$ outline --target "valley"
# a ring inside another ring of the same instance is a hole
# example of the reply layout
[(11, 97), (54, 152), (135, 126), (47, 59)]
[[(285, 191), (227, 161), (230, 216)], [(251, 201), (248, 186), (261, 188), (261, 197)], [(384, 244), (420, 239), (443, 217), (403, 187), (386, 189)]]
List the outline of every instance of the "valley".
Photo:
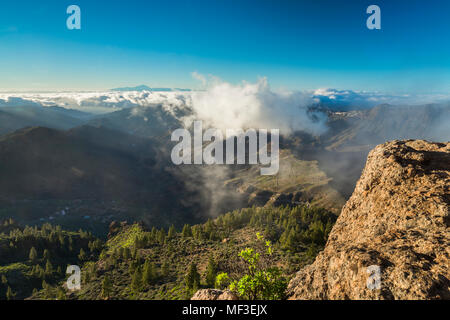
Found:
[[(198, 289), (218, 286), (210, 280), (223, 273), (233, 281), (245, 277), (245, 264), (239, 256), (249, 247), (265, 252), (259, 236), (271, 243), (272, 256), (262, 258), (261, 267), (270, 266), (276, 270), (279, 284), (287, 285), (287, 281), (295, 276), (296, 271), (311, 263), (327, 242), (328, 236), (344, 205), (351, 195), (364, 167), (368, 153), (379, 142), (406, 137), (449, 139), (448, 131), (439, 128), (439, 124), (448, 120), (449, 104), (424, 106), (418, 109), (417, 117), (411, 117), (411, 107), (379, 106), (371, 109), (354, 111), (334, 111), (323, 107), (310, 109), (312, 120), (319, 113), (327, 117), (327, 129), (321, 136), (299, 131), (280, 136), (279, 171), (275, 176), (260, 175), (261, 164), (177, 166), (171, 162), (170, 154), (175, 142), (170, 142), (170, 132), (192, 117), (191, 109), (161, 105), (130, 108), (99, 115), (92, 115), (64, 109), (42, 107), (24, 122), (20, 107), (15, 113), (0, 107), (0, 121), (4, 130), (0, 136), (0, 250), (1, 299), (190, 299)], [(64, 287), (65, 267), (69, 264), (81, 265), (84, 284), (80, 292), (71, 292)], [(49, 126), (41, 118), (56, 112), (62, 117)], [(186, 280), (186, 269), (194, 275), (194, 284)]]
[[(170, 141), (170, 132), (183, 125), (186, 118), (192, 117), (192, 109), (178, 105), (155, 104), (147, 107), (134, 107), (99, 115), (56, 107), (26, 106), (11, 112), (13, 107), (1, 107), (0, 111), (11, 117), (1, 121), (1, 128), (6, 131), (0, 138), (0, 218), (14, 217), (21, 223), (31, 225), (54, 222), (75, 230), (81, 227), (103, 237), (108, 224), (114, 220), (144, 221), (155, 226), (168, 228), (172, 223), (179, 227), (186, 223), (197, 223), (231, 210), (253, 206), (305, 204), (325, 208), (337, 214), (351, 194), (364, 165), (367, 154), (372, 147), (386, 140), (399, 139), (405, 137), (434, 139), (439, 131), (443, 139), (449, 139), (448, 130), (437, 130), (449, 117), (449, 104), (412, 107), (381, 105), (373, 108), (356, 111), (337, 111), (323, 106), (310, 108), (311, 114), (326, 114), (328, 130), (324, 134), (316, 136), (300, 131), (280, 136), (280, 168), (277, 176), (263, 176), (259, 175), (260, 165), (176, 166), (170, 161), (170, 152), (175, 143)], [(31, 110), (25, 123), (18, 122), (18, 128), (7, 126), (23, 118), (25, 110)], [(57, 213), (66, 208), (70, 208), (65, 216)], [(40, 126), (49, 122), (55, 123), (51, 128)]]

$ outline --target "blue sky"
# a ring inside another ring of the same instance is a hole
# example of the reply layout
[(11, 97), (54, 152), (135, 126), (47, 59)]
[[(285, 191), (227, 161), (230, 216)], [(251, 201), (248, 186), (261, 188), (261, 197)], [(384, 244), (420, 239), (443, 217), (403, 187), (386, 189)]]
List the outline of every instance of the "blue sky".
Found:
[[(380, 0), (282, 1), (251, 0), (127, 1), (58, 0), (26, 1), (1, 1), (0, 8), (0, 90), (100, 90), (114, 87), (144, 84), (161, 87), (181, 87), (196, 88), (200, 83), (190, 76), (193, 71), (206, 75), (211, 74), (229, 82), (254, 81), (266, 75), (272, 87), (305, 90), (327, 87), (344, 89), (408, 93), (450, 92), (450, 1)], [(82, 30), (68, 30), (66, 26), (66, 8), (73, 3), (79, 5), (82, 13)], [(365, 9), (372, 3), (381, 7), (382, 30), (367, 30)]]

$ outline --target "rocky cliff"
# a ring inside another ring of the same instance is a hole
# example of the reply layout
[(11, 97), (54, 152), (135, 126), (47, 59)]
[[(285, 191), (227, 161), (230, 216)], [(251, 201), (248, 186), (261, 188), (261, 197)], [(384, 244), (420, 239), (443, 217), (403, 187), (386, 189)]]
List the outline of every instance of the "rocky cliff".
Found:
[(420, 140), (394, 141), (380, 145), (370, 152), (365, 168), (351, 197), (344, 207), (329, 237), (325, 250), (318, 255), (314, 263), (301, 270), (289, 283), (288, 292), (289, 299), (450, 299), (449, 287), (450, 283), (450, 232), (449, 228), (450, 220), (449, 206), (450, 196), (450, 143), (431, 143)]

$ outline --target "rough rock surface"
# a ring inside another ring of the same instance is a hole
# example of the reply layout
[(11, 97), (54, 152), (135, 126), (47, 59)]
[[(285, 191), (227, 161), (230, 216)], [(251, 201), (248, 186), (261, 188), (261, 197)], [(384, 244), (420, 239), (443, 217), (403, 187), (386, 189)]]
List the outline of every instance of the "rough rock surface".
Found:
[[(449, 287), (450, 283), (450, 232), (449, 228), (450, 222), (449, 204), (450, 200), (450, 143), (432, 143), (420, 140), (390, 142), (378, 146), (370, 152), (365, 168), (351, 197), (344, 207), (330, 235), (325, 249), (317, 257), (314, 263), (299, 271), (289, 284), (288, 291), (288, 299), (450, 299)], [(374, 280), (367, 270), (372, 264), (381, 267), (381, 289), (369, 289), (367, 283)]]
[(190, 300), (238, 300), (237, 296), (231, 292), (227, 290), (225, 291), (213, 289), (201, 289), (203, 290), (198, 290), (193, 296)]

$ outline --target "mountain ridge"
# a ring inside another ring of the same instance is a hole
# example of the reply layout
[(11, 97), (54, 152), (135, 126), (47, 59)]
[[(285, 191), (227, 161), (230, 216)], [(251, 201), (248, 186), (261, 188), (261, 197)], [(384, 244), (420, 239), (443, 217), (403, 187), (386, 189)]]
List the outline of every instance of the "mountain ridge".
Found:
[(164, 92), (168, 92), (179, 91), (186, 92), (191, 91), (191, 89), (173, 88), (153, 87), (153, 88), (146, 85), (137, 85), (139, 86), (131, 87), (122, 87), (110, 89), (110, 91), (120, 91), (118, 92), (125, 91), (145, 91)]

